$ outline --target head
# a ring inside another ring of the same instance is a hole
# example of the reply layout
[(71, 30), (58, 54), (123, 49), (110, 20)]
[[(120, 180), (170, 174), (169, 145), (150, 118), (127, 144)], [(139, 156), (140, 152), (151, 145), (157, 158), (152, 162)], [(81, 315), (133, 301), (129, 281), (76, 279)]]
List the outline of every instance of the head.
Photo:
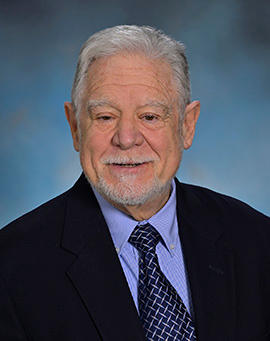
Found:
[(180, 111), (183, 111), (186, 106), (190, 101), (190, 87), (188, 63), (185, 54), (185, 48), (183, 44), (171, 38), (160, 31), (148, 26), (124, 25), (105, 29), (94, 34), (85, 42), (81, 49), (78, 62), (72, 89), (72, 102), (77, 115), (79, 115), (80, 109), (80, 98), (84, 90), (89, 68), (93, 62), (102, 57), (108, 57), (125, 51), (131, 53), (141, 53), (150, 59), (165, 60), (171, 67), (179, 96)]
[(187, 60), (184, 53), (184, 46), (161, 32), (149, 27), (127, 26), (117, 26), (97, 33), (90, 37), (82, 48), (79, 59), (72, 90), (72, 103), (65, 103), (66, 115), (70, 125), (75, 149), (79, 152), (83, 171), (90, 182), (105, 198), (118, 205), (132, 206), (145, 204), (168, 195), (171, 181), (179, 166), (183, 148), (188, 149), (191, 145), (199, 112), (199, 101), (190, 102), (190, 89)]

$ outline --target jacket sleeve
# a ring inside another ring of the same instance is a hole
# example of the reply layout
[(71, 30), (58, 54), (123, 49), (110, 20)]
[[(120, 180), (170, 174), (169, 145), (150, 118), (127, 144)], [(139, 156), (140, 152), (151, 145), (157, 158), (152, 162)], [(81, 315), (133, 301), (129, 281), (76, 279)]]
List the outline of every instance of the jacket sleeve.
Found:
[(27, 341), (28, 339), (19, 321), (14, 308), (14, 305), (8, 293), (3, 280), (0, 276), (0, 340), (11, 341)]

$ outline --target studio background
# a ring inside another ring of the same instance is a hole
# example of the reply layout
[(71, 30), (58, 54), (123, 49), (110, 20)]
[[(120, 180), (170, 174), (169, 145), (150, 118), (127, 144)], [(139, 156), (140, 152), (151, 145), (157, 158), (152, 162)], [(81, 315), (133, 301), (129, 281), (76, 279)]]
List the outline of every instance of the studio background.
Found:
[(159, 28), (176, 39), (185, 43), (189, 60), (192, 86), (192, 98), (201, 100), (201, 114), (192, 148), (185, 153), (177, 176), (181, 181), (205, 186), (240, 199), (270, 216), (270, 127), (269, 102), (270, 36), (270, 1), (255, 2), (250, 0), (204, 1), (140, 1), (123, 0), (113, 1), (52, 0), (42, 1), (6, 1), (0, 0), (0, 84), (1, 88), (0, 117), (0, 161), (1, 165), (0, 188), (0, 227), (44, 202), (66, 190), (75, 182), (81, 172), (77, 153), (73, 149), (69, 128), (64, 115), (63, 102), (70, 99), (70, 93), (78, 55), (82, 43), (97, 30), (120, 24), (130, 24), (149, 25)]

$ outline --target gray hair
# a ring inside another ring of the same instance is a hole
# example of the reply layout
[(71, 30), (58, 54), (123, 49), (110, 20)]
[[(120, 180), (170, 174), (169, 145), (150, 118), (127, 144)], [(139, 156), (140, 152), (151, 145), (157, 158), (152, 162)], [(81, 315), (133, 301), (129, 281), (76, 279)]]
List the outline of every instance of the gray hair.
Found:
[(179, 99), (180, 113), (182, 114), (186, 106), (190, 101), (190, 92), (189, 69), (187, 59), (185, 55), (185, 46), (181, 43), (171, 38), (160, 31), (148, 26), (125, 25), (121, 25), (105, 29), (94, 34), (85, 42), (81, 49), (78, 62), (72, 89), (72, 102), (77, 115), (80, 110), (80, 100), (83, 90), (84, 83), (89, 67), (97, 58), (111, 56), (123, 52), (142, 53), (147, 57), (153, 59), (164, 59), (171, 67), (178, 91)]

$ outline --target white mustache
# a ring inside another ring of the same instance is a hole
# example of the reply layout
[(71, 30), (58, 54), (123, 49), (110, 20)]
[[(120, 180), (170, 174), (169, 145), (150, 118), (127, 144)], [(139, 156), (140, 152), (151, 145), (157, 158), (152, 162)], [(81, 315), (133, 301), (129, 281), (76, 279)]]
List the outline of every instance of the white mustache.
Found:
[(133, 157), (127, 156), (109, 156), (101, 159), (101, 162), (104, 164), (139, 164), (148, 162), (152, 162), (157, 160), (158, 159), (153, 157), (147, 156), (131, 156)]

